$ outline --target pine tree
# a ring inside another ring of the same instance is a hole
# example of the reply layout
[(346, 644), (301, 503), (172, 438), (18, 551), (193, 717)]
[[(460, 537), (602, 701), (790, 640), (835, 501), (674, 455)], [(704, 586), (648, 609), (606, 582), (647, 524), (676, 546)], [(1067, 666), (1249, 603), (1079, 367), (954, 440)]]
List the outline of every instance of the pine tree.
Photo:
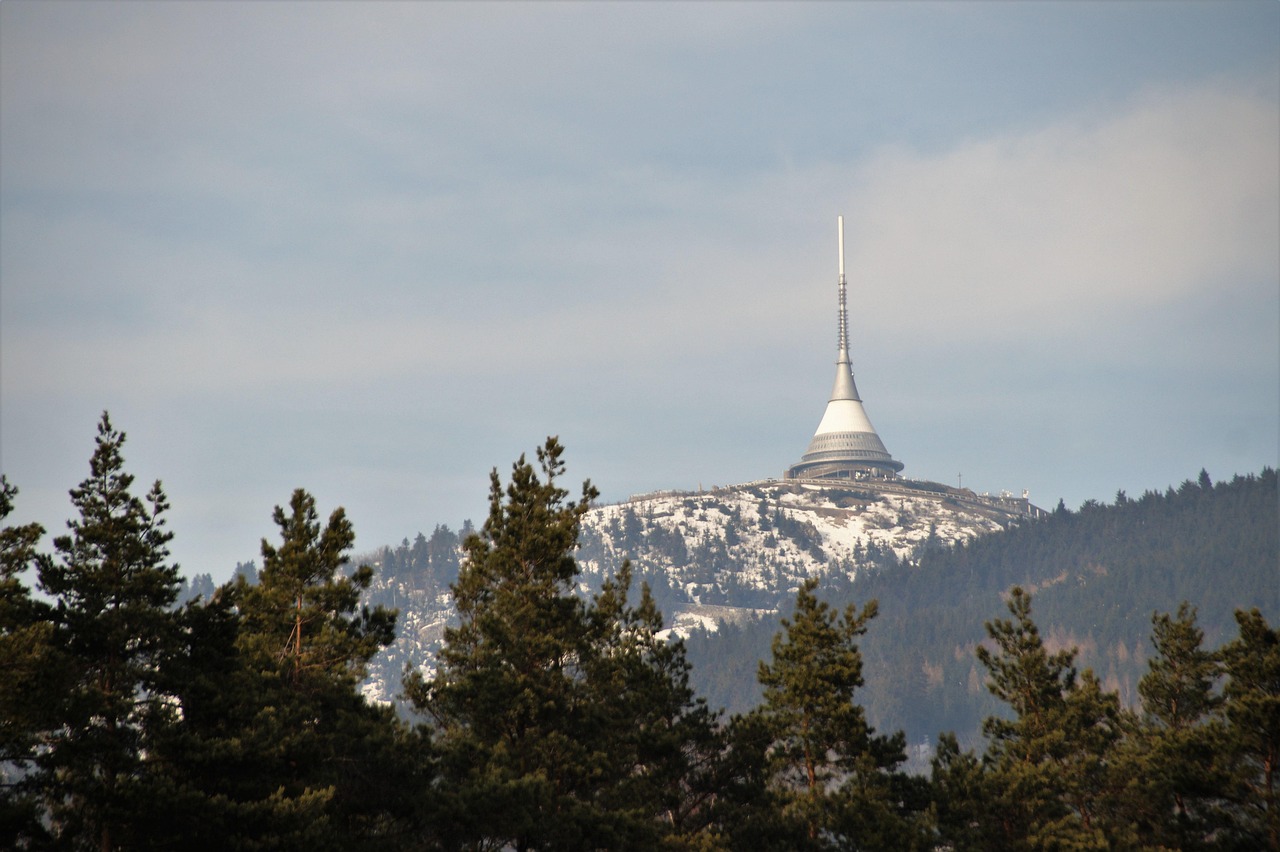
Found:
[(1196, 625), (1196, 610), (1184, 601), (1175, 615), (1154, 613), (1152, 640), (1155, 654), (1138, 686), (1143, 711), (1128, 723), (1129, 733), (1117, 751), (1114, 771), (1121, 794), (1116, 797), (1117, 819), (1131, 825), (1137, 839), (1145, 845), (1191, 850), (1213, 848), (1226, 823), (1222, 803), (1231, 785), (1229, 758), (1224, 748), (1224, 724), (1218, 712), (1222, 700), (1216, 691), (1221, 672), (1216, 654), (1203, 648), (1203, 631)]
[(773, 788), (781, 805), (783, 824), (795, 826), (790, 841), (797, 848), (907, 849), (924, 843), (904, 812), (913, 797), (908, 790), (912, 783), (892, 771), (905, 760), (903, 735), (877, 736), (866, 721), (863, 708), (854, 701), (854, 691), (863, 685), (861, 655), (856, 642), (878, 610), (873, 600), (859, 612), (850, 604), (841, 615), (815, 597), (816, 580), (810, 580), (799, 589), (794, 617), (782, 621), (783, 631), (774, 638), (771, 663), (760, 663), (759, 680), (764, 688), (764, 703), (758, 712), (771, 734), (770, 763)]
[(1140, 680), (1139, 688), (1144, 710), (1154, 721), (1170, 731), (1186, 731), (1217, 709), (1222, 700), (1215, 694), (1215, 685), (1221, 674), (1214, 654), (1202, 648), (1203, 632), (1196, 624), (1196, 610), (1184, 601), (1174, 617), (1166, 613), (1154, 614), (1152, 639), (1156, 654), (1149, 663), (1149, 673)]
[[(61, 675), (65, 670), (53, 642), (52, 607), (31, 595), (31, 590), (23, 581), (23, 575), (37, 567), (43, 558), (35, 549), (45, 530), (37, 522), (21, 526), (0, 528), (0, 837), (11, 837), (19, 848), (48, 836), (40, 820), (39, 802), (23, 779), (33, 766), (41, 742), (57, 724), (56, 698), (67, 685)], [(0, 521), (12, 512), (17, 489), (0, 475)]]
[(1228, 750), (1237, 768), (1241, 791), (1237, 801), (1236, 824), (1243, 845), (1274, 850), (1280, 849), (1280, 798), (1275, 787), (1280, 766), (1280, 632), (1270, 626), (1257, 608), (1247, 611), (1239, 610), (1234, 614), (1240, 631), (1238, 638), (1222, 648), (1221, 653), (1227, 679), (1223, 692), (1223, 708), (1227, 721)]
[(714, 715), (689, 686), (690, 667), (682, 640), (669, 641), (660, 636), (663, 620), (647, 585), (642, 583), (639, 604), (630, 606), (631, 566), (625, 560), (615, 577), (607, 580), (587, 611), (595, 644), (587, 668), (587, 683), (604, 714), (594, 735), (609, 743), (607, 776), (616, 779), (601, 792), (600, 800), (608, 810), (634, 813), (638, 827), (631, 833), (635, 843), (651, 843), (659, 835), (668, 849), (711, 849), (719, 842), (713, 808), (720, 784), (722, 740)]
[(178, 650), (180, 625), (172, 608), (179, 586), (177, 565), (168, 562), (170, 534), (164, 527), (168, 502), (158, 480), (143, 499), (130, 493), (134, 477), (125, 472), (121, 450), (126, 437), (102, 414), (88, 478), (70, 493), (80, 518), (67, 522), (70, 532), (53, 540), (61, 560), (44, 560), (39, 569), (40, 590), (54, 599), (55, 644), (64, 658), (71, 681), (58, 708), (61, 725), (52, 733), (39, 759), (37, 775), (53, 831), (64, 844), (108, 850), (136, 846), (145, 828), (136, 821), (141, 802), (147, 800), (152, 768), (145, 757), (150, 741), (176, 718), (161, 670)]
[(584, 662), (591, 654), (584, 602), (571, 593), (576, 566), (573, 556), (580, 519), (598, 493), (586, 482), (580, 501), (565, 503), (568, 492), (555, 483), (564, 470), (559, 443), (551, 439), (537, 453), (542, 479), (522, 455), (514, 467), (505, 495), (496, 470), (491, 473), (490, 513), (480, 532), (464, 540), (464, 559), (453, 593), (460, 624), (447, 630), (434, 679), (407, 678), (406, 691), (416, 706), (430, 714), (442, 753), (443, 788), (451, 795), (448, 803), (453, 843), (523, 849), (600, 846), (599, 836), (613, 837), (591, 811), (594, 773), (602, 744), (582, 735), (594, 709), (584, 682)]
[(279, 547), (262, 541), (263, 566), (257, 585), (238, 580), (233, 595), (244, 622), (240, 640), (246, 652), (264, 662), (277, 661), (280, 675), (294, 687), (304, 690), (313, 683), (322, 687), (336, 681), (352, 687), (362, 679), (369, 659), (394, 639), (396, 612), (380, 607), (360, 607), (360, 596), (372, 583), (373, 568), (362, 564), (349, 575), (343, 575), (356, 535), (341, 506), (333, 511), (323, 528), (319, 522), (314, 498), (302, 488), (292, 494), (289, 513), (277, 505), (272, 516), (283, 538)]
[(1001, 619), (986, 623), (987, 634), (995, 644), (995, 651), (979, 645), (976, 655), (989, 673), (988, 689), (1012, 709), (1014, 719), (990, 718), (983, 725), (990, 742), (984, 762), (988, 774), (989, 820), (986, 829), (992, 849), (1110, 848), (1101, 815), (1108, 790), (1107, 758), (1119, 735), (1119, 706), (1115, 695), (1103, 693), (1098, 681), (1088, 669), (1080, 677), (1074, 667), (1075, 649), (1049, 653), (1031, 616), (1031, 596), (1014, 586), (1007, 602), (1013, 621)]
[(291, 752), (306, 728), (292, 727), (294, 704), (281, 701), (281, 679), (259, 669), (238, 647), (241, 619), (227, 587), (222, 587), (210, 602), (190, 604), (183, 613), (188, 646), (173, 675), (183, 714), (181, 724), (168, 729), (156, 745), (157, 759), (164, 768), (162, 795), (148, 814), (150, 849), (184, 848), (190, 852), (245, 849), (305, 850), (330, 848), (335, 835), (327, 810), (334, 792), (327, 784), (298, 787)]
[(313, 497), (301, 488), (293, 493), (288, 511), (278, 506), (273, 514), (282, 539), (278, 546), (262, 541), (263, 568), (256, 584), (240, 576), (206, 604), (192, 604), (185, 613), (190, 645), (179, 689), (184, 715), (183, 726), (163, 744), (174, 806), (152, 818), (156, 847), (199, 844), (183, 838), (199, 836), (213, 849), (357, 849), (410, 848), (403, 834), (414, 825), (413, 788), (423, 782), (416, 759), (422, 750), (390, 709), (370, 706), (357, 690), (370, 658), (394, 638), (395, 612), (360, 606), (360, 597), (373, 578), (367, 565), (346, 573), (355, 532), (340, 507), (322, 528)]
[(682, 647), (665, 646), (656, 638), (661, 619), (646, 593), (637, 609), (627, 605), (630, 577), (626, 568), (589, 603), (575, 593), (577, 568), (574, 556), (581, 519), (598, 492), (587, 482), (576, 502), (556, 483), (565, 470), (560, 442), (551, 437), (537, 452), (538, 470), (521, 455), (504, 490), (496, 470), (491, 474), (490, 513), (480, 532), (464, 540), (465, 557), (453, 590), (460, 623), (448, 629), (433, 678), (412, 675), (406, 679), (406, 695), (429, 717), (440, 757), (445, 845), (472, 848), (555, 849), (578, 848), (653, 848), (663, 841), (696, 842), (706, 838), (697, 800), (703, 789), (700, 762), (709, 716), (690, 696)]
[(961, 749), (953, 732), (940, 735), (933, 761), (930, 782), (931, 795), (942, 847), (957, 852), (982, 852), (1001, 847), (990, 804), (996, 792), (988, 790), (990, 779), (980, 759), (971, 751)]

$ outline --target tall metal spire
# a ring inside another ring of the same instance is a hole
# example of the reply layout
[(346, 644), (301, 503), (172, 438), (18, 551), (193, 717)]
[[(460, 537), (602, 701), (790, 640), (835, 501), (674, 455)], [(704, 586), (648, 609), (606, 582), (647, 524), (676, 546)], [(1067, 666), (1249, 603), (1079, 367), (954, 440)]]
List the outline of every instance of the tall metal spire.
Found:
[(837, 218), (839, 270), (838, 297), (838, 351), (844, 360), (848, 360), (847, 311), (846, 291), (847, 287), (844, 260), (844, 237), (843, 218), (841, 214)]
[(838, 353), (836, 377), (831, 399), (846, 399), (860, 401), (853, 377), (848, 344), (847, 285), (844, 260), (844, 239), (843, 218), (841, 214), (837, 219), (838, 245)]
[(806, 452), (799, 463), (788, 470), (787, 478), (859, 478), (869, 476), (894, 476), (904, 465), (891, 457), (868, 418), (854, 382), (849, 352), (847, 300), (847, 282), (845, 274), (843, 216), (837, 216), (839, 273), (838, 284), (838, 356), (834, 386), (822, 419)]

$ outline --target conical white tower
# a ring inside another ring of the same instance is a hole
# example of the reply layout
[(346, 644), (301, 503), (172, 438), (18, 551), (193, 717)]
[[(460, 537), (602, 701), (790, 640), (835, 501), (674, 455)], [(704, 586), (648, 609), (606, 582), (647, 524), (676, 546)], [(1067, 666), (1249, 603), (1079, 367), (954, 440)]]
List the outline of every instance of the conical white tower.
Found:
[(839, 275), (838, 284), (838, 355), (834, 387), (824, 414), (806, 452), (799, 463), (787, 471), (787, 478), (865, 478), (869, 476), (893, 476), (905, 466), (891, 457), (867, 416), (855, 384), (848, 349), (846, 284), (844, 261), (843, 216), (838, 216)]

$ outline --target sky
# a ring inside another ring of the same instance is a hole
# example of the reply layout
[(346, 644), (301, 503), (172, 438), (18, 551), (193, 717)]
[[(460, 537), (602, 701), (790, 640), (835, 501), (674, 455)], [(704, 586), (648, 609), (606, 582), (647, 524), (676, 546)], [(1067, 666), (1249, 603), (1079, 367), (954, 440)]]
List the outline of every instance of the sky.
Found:
[(565, 446), (570, 490), (589, 477), (608, 503), (653, 490), (709, 488), (780, 476), (803, 453), (827, 403), (836, 361), (837, 214), (845, 217), (852, 364), (867, 414), (908, 477), (1021, 494), (1048, 508), (1161, 490), (1207, 471), (1215, 481), (1277, 465), (1280, 454), (1280, 3), (1266, 2), (162, 3), (10, 1), (0, 4), (0, 469), (20, 491), (10, 523), (36, 520), (58, 535), (73, 512), (67, 492), (85, 478), (101, 411), (128, 435), (124, 458), (141, 491), (160, 478), (170, 501), (171, 551), (185, 572), (223, 579), (277, 535), (270, 514), (303, 486), (325, 514), (343, 505), (363, 553), (487, 513), (488, 478), (556, 434)]

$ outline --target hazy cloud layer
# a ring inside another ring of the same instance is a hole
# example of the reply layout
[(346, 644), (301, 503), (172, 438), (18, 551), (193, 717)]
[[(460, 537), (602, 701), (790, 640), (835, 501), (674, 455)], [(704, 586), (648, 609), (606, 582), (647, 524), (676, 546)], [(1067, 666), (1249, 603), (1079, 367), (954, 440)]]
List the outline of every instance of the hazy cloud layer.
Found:
[(908, 474), (989, 489), (1029, 487), (1042, 504), (1161, 487), (1207, 466), (1216, 477), (1276, 463), (1280, 410), (1280, 53), (1274, 4), (1058, 4), (106, 4), (0, 4), (0, 462), (23, 491), (19, 511), (57, 527), (90, 451), (94, 416), (105, 407), (128, 432), (141, 478), (163, 477), (173, 497), (178, 554), (191, 569), (224, 572), (230, 559), (254, 557), (272, 507), (301, 484), (348, 508), (369, 548), (482, 511), (486, 473), (555, 432), (565, 436), (575, 476), (592, 476), (613, 500), (637, 491), (774, 477), (802, 451), (826, 401), (834, 346), (835, 214), (846, 215), (855, 367), (871, 418)]

